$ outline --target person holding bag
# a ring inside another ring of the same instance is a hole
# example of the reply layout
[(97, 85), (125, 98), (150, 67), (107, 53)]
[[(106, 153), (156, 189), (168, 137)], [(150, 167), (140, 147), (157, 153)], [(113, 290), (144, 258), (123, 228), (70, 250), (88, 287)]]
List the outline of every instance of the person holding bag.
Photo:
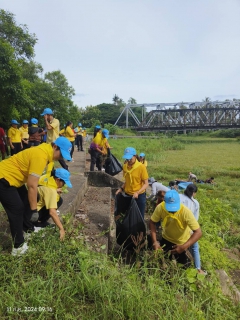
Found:
[(135, 198), (141, 214), (144, 220), (145, 207), (146, 205), (146, 189), (148, 186), (148, 173), (146, 167), (141, 163), (137, 159), (137, 153), (135, 149), (131, 147), (127, 147), (124, 151), (123, 159), (126, 160), (123, 166), (123, 176), (125, 181), (121, 188), (117, 190), (116, 194), (121, 192), (125, 192), (125, 194)]

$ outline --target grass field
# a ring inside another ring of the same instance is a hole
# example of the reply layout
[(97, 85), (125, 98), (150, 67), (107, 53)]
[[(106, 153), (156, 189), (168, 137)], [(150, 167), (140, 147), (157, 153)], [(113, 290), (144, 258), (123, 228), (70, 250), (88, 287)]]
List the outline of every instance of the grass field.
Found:
[(69, 224), (65, 224), (67, 231), (67, 240), (63, 243), (58, 242), (58, 234), (48, 230), (44, 239), (41, 233), (35, 234), (30, 243), (31, 249), (27, 255), (19, 259), (6, 254), (1, 254), (0, 267), (0, 319), (77, 319), (156, 320), (160, 319), (227, 320), (239, 320), (240, 304), (236, 304), (222, 294), (215, 270), (222, 269), (228, 271), (240, 269), (239, 261), (228, 258), (222, 248), (239, 248), (240, 238), (239, 170), (240, 144), (235, 139), (222, 140), (198, 138), (195, 143), (191, 139), (165, 138), (154, 139), (111, 139), (112, 153), (122, 160), (123, 151), (128, 146), (135, 147), (138, 153), (142, 152), (146, 153), (149, 175), (166, 184), (175, 178), (186, 179), (190, 170), (202, 180), (214, 175), (216, 181), (216, 185), (199, 184), (197, 198), (200, 203), (200, 224), (204, 235), (199, 242), (203, 268), (208, 270), (208, 277), (197, 274), (195, 269), (182, 270), (169, 262), (163, 267), (161, 254), (144, 251), (138, 256), (135, 264), (131, 265), (124, 264), (122, 260), (112, 256), (106, 256), (90, 251), (84, 241), (76, 237), (82, 230), (74, 229)]

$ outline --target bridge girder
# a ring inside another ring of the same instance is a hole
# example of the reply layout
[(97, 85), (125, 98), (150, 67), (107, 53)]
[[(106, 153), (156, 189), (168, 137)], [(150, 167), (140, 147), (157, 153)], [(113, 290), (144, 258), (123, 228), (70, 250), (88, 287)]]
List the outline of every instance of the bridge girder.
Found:
[[(126, 120), (128, 121), (128, 112), (131, 114), (137, 126), (137, 131), (158, 130), (179, 130), (207, 129), (229, 127), (236, 128), (240, 127), (240, 101), (214, 101), (207, 104), (203, 102), (192, 102), (170, 103), (141, 104), (127, 105), (126, 106), (115, 123), (116, 125), (122, 114), (126, 111)], [(153, 110), (147, 114), (147, 116), (140, 121), (134, 113), (132, 109), (134, 107), (145, 107), (143, 108), (150, 107), (156, 107), (156, 110)], [(174, 109), (166, 108), (168, 106), (174, 106)], [(192, 108), (182, 107), (187, 105)], [(126, 127), (128, 127), (128, 122), (126, 123)], [(178, 105), (180, 108), (176, 109)]]

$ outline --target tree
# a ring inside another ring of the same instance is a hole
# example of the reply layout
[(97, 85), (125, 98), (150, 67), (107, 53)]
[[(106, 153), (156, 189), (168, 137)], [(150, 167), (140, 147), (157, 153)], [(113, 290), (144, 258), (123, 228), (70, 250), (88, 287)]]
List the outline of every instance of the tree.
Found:
[(64, 96), (70, 99), (75, 95), (75, 92), (72, 86), (69, 86), (68, 82), (66, 78), (61, 72), (62, 71), (59, 70), (55, 71), (46, 73), (44, 77), (45, 81), (52, 85), (55, 89), (56, 89)]
[[(23, 86), (21, 74), (21, 70), (14, 56), (14, 51), (12, 47), (4, 40), (0, 39), (0, 102), (1, 108), (0, 117), (0, 121), (9, 121), (10, 124), (11, 115), (14, 109), (16, 110), (15, 106), (24, 103), (23, 92)], [(15, 114), (17, 115), (15, 111), (14, 115)]]
[(14, 50), (14, 54), (16, 58), (29, 59), (34, 58), (34, 47), (37, 41), (36, 35), (28, 33), (28, 27), (25, 25), (17, 25), (14, 14), (11, 13), (2, 9), (0, 11), (0, 38), (10, 44)]
[(135, 99), (131, 97), (130, 97), (128, 101), (128, 104), (137, 104), (137, 103), (136, 99)]
[(116, 94), (112, 97), (114, 98), (112, 99), (115, 105), (117, 105), (119, 100), (119, 98)]
[(101, 122), (101, 118), (100, 120), (101, 115), (100, 110), (95, 106), (90, 106), (92, 105), (88, 106), (84, 109), (80, 109), (80, 111), (82, 115), (82, 121), (85, 127), (91, 127), (97, 124), (100, 124)]

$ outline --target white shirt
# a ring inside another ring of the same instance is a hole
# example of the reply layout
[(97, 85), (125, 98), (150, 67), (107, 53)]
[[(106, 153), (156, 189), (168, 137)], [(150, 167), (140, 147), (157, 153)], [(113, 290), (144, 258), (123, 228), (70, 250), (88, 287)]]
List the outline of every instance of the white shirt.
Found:
[(190, 209), (194, 215), (197, 221), (199, 218), (199, 202), (195, 199), (192, 197), (191, 199), (187, 196), (183, 194), (179, 194), (180, 198), (180, 202)]
[(162, 191), (166, 192), (169, 191), (169, 188), (165, 186), (161, 183), (157, 182), (153, 182), (151, 188), (152, 188), (151, 193), (151, 195), (147, 198), (151, 198), (155, 196), (156, 196), (156, 195), (158, 191)]

